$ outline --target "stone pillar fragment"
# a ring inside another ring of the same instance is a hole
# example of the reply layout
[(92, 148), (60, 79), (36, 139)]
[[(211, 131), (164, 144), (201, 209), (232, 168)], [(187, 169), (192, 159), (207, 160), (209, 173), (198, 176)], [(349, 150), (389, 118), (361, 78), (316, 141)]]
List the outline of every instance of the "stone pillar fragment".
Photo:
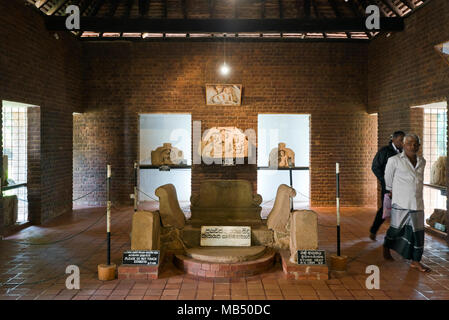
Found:
[(316, 212), (309, 210), (297, 210), (292, 213), (290, 232), (290, 261), (296, 264), (297, 260), (297, 250), (318, 250), (318, 227), (317, 216)]
[(160, 217), (158, 212), (146, 211), (139, 211), (134, 213), (132, 222), (131, 245), (131, 250), (160, 250)]

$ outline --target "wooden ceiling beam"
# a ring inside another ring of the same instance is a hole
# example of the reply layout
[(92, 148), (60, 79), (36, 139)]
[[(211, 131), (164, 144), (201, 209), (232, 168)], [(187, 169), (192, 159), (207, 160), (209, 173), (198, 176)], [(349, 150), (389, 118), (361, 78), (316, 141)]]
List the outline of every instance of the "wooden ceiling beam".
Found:
[(182, 7), (183, 15), (184, 19), (187, 19), (188, 17), (187, 0), (182, 0)]
[(49, 0), (41, 0), (39, 1), (35, 4), (38, 9), (42, 8)]
[[(304, 13), (306, 18), (310, 18), (311, 14), (311, 7), (312, 1), (310, 0), (303, 0)], [(314, 7), (315, 9), (316, 5), (314, 2)]]
[(103, 5), (104, 5), (105, 1), (106, 0), (98, 0), (96, 4), (94, 5), (93, 9), (90, 14), (90, 16), (96, 16)]
[(69, 0), (59, 0), (47, 13), (47, 15), (52, 15), (54, 14), (62, 8), (68, 1)]
[(209, 13), (209, 18), (214, 18), (215, 11), (215, 7), (216, 1), (214, 0), (210, 0), (208, 1)]
[[(340, 11), (335, 0), (328, 0), (328, 2), (331, 6), (337, 18), (341, 18), (342, 16)], [(345, 32), (346, 35), (349, 40), (351, 38), (351, 34), (349, 32)]]
[(262, 0), (261, 3), (261, 18), (264, 19), (265, 19), (266, 13), (266, 0)]
[(139, 15), (143, 17), (147, 15), (149, 10), (150, 4), (150, 0), (138, 0), (139, 10)]
[[(81, 17), (81, 28), (85, 31), (108, 32), (177, 32), (185, 33), (196, 32), (238, 33), (243, 32), (328, 32), (362, 32), (366, 31), (365, 18), (312, 19), (314, 20), (300, 19), (186, 19), (155, 19), (143, 18), (131, 19), (100, 17)], [(404, 31), (404, 19), (395, 17), (393, 18), (381, 18), (382, 31)], [(65, 23), (66, 16), (46, 16), (45, 21), (48, 30), (55, 31), (66, 30)]]
[(134, 5), (134, 0), (127, 0), (126, 3), (126, 7), (125, 7), (126, 9), (125, 10), (124, 17), (130, 17), (133, 5)]
[(379, 0), (383, 3), (393, 12), (397, 15), (395, 16), (401, 17), (402, 15), (402, 14), (399, 10), (391, 1), (392, 0)]
[[(358, 3), (354, 0), (349, 0), (351, 10), (356, 17), (365, 17), (366, 14), (364, 9), (361, 13)], [(365, 32), (365, 33), (370, 40), (372, 37), (370, 33), (369, 32)]]
[(416, 6), (412, 0), (399, 0), (403, 3), (410, 9), (413, 10), (417, 7)]
[(167, 19), (168, 17), (168, 0), (164, 0), (164, 11), (163, 15), (164, 13), (164, 18)]
[(93, 2), (94, 4), (94, 0), (90, 0), (92, 1), (84, 1), (82, 6), (80, 8), (80, 15), (82, 16), (92, 4)]
[(280, 19), (283, 19), (284, 15), (283, 14), (283, 5), (282, 0), (278, 0), (279, 16)]
[(122, 0), (110, 0), (110, 6), (107, 15), (111, 17), (115, 15), (117, 9), (121, 1)]

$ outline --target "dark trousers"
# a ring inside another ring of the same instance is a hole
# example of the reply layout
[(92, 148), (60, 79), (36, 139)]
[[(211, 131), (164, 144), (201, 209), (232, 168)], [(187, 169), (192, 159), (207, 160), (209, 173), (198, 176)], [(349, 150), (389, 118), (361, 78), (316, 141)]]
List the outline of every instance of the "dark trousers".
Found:
[(381, 205), (379, 209), (376, 214), (373, 224), (370, 229), (370, 232), (376, 234), (377, 234), (378, 231), (380, 227), (385, 220), (385, 219), (382, 218), (383, 212), (383, 204), (384, 196), (387, 192), (387, 190), (383, 188), (382, 187), (381, 194)]

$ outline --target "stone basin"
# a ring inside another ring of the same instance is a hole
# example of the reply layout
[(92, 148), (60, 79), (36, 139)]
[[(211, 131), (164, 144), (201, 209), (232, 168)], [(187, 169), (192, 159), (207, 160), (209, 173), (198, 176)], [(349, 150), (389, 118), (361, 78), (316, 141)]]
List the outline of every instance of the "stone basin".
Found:
[(265, 254), (266, 248), (265, 246), (252, 246), (250, 247), (198, 247), (190, 248), (186, 250), (186, 255), (196, 260), (213, 263), (235, 263), (255, 260)]

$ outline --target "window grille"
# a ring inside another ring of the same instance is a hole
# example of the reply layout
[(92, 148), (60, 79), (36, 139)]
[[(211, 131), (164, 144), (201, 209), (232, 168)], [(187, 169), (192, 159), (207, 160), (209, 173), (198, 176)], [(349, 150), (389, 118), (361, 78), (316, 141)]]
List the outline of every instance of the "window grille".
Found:
[[(8, 180), (12, 180), (17, 184), (27, 182), (27, 107), (21, 106), (14, 106), (6, 104), (2, 109), (2, 120), (3, 124), (2, 129), (2, 135), (3, 155), (8, 155)], [(4, 196), (17, 195), (18, 199), (18, 213), (17, 222), (26, 222), (28, 218), (27, 188), (24, 187), (10, 190), (4, 192)]]

